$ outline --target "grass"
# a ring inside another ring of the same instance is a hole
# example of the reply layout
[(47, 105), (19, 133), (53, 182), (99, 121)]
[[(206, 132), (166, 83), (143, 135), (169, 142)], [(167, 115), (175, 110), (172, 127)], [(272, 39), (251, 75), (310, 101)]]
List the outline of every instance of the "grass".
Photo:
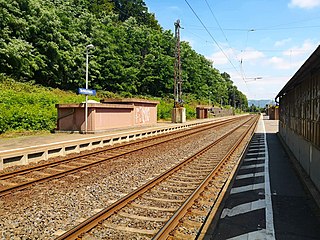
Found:
[[(57, 120), (57, 109), (55, 108), (55, 104), (78, 103), (85, 101), (85, 96), (69, 91), (63, 91), (59, 89), (52, 88), (48, 88), (30, 83), (17, 82), (0, 74), (0, 138), (9, 138), (23, 136), (48, 134), (55, 129)], [(173, 106), (173, 100), (169, 98), (164, 98), (166, 99), (148, 97), (148, 99), (159, 101), (157, 116), (158, 116), (158, 121), (171, 121), (171, 113)], [(195, 108), (199, 103), (188, 98), (184, 106), (186, 109), (186, 116), (188, 120), (196, 119)], [(125, 96), (105, 91), (96, 93), (102, 98), (109, 97), (116, 98), (120, 98)], [(91, 97), (89, 98), (99, 101), (99, 97)], [(141, 98), (141, 96), (132, 96), (136, 98)]]

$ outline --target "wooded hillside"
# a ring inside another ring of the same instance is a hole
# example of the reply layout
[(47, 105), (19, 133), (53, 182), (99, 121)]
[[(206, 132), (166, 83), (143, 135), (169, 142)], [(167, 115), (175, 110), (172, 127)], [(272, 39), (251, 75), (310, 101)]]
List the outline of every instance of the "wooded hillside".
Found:
[[(175, 41), (172, 31), (163, 30), (152, 13), (148, 13), (148, 9), (143, 0), (0, 0), (0, 73), (20, 81), (31, 82), (55, 88), (75, 91), (80, 87), (85, 87), (85, 46), (91, 43), (96, 47), (90, 51), (90, 81), (89, 88), (96, 89), (101, 92), (105, 91), (124, 94), (128, 96), (141, 95), (160, 97), (169, 97), (173, 94), (174, 52)], [(247, 99), (234, 85), (227, 73), (221, 73), (216, 69), (212, 67), (212, 63), (203, 56), (195, 52), (187, 42), (181, 42), (183, 79), (183, 92), (189, 99), (202, 100), (210, 98), (212, 102), (220, 103), (220, 100), (233, 106), (233, 96), (235, 93), (235, 106), (247, 105)]]

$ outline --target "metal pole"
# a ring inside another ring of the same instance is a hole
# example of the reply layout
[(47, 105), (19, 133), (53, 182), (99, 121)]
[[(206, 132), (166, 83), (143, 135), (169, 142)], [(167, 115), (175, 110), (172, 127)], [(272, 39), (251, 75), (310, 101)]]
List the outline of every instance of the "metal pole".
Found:
[[(93, 48), (95, 47), (91, 44), (90, 44), (86, 46), (86, 89), (88, 89), (88, 70), (89, 60), (89, 56), (88, 51), (89, 53), (89, 48)], [(88, 128), (88, 96), (86, 93), (85, 113), (85, 134), (87, 134)]]
[(182, 88), (181, 65), (180, 46), (180, 28), (181, 28), (180, 24), (180, 20), (179, 19), (174, 23), (175, 27), (175, 39), (176, 43), (175, 50), (175, 56), (174, 75), (174, 108), (183, 106), (182, 105)]
[[(85, 113), (85, 134), (87, 134), (88, 126), (88, 96), (86, 93)], [(86, 48), (86, 85), (86, 89), (88, 89), (88, 64), (89, 60), (88, 51), (88, 45)]]
[(235, 110), (235, 105), (236, 107), (235, 102), (235, 88), (233, 88), (233, 106)]

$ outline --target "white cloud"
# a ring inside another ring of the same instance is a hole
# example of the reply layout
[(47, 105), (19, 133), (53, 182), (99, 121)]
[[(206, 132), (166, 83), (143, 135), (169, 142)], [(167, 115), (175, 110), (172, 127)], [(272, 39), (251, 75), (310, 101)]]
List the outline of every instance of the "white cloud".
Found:
[(269, 58), (269, 62), (275, 67), (273, 68), (285, 70), (291, 69), (291, 65), (290, 61), (287, 61), (286, 59), (279, 57), (278, 57), (275, 56), (270, 59)]
[(282, 52), (282, 54), (277, 56), (273, 56), (266, 61), (275, 69), (284, 70), (298, 70), (303, 63), (305, 62), (312, 52), (316, 49), (317, 45), (317, 44), (308, 39), (301, 44), (301, 46), (295, 46), (288, 49)]
[(167, 8), (171, 11), (179, 11), (180, 12), (181, 11), (179, 7), (177, 6), (171, 6)]
[(320, 6), (320, 0), (290, 0), (292, 1), (288, 4), (290, 8), (291, 7), (297, 7), (302, 8), (309, 9)]
[[(212, 60), (215, 66), (220, 65), (230, 64), (228, 59), (229, 58), (231, 62), (239, 61), (248, 62), (254, 63), (255, 61), (254, 60), (260, 59), (264, 57), (263, 53), (257, 50), (250, 48), (249, 50), (249, 48), (245, 51), (238, 53), (233, 49), (229, 48), (225, 50), (224, 49), (224, 53), (221, 51), (213, 53), (211, 56), (207, 56), (207, 59)], [(225, 55), (229, 56), (227, 58)]]
[(233, 49), (229, 48), (230, 49), (224, 50), (224, 53), (221, 51), (213, 53), (211, 56), (207, 56), (206, 58), (212, 61), (213, 61), (214, 66), (220, 65), (224, 65), (229, 63), (229, 61), (225, 54), (230, 58), (235, 55), (235, 53)]
[(264, 54), (261, 52), (257, 50), (251, 48), (247, 48), (244, 52), (241, 53), (238, 57), (244, 60), (256, 60), (264, 57)]
[(317, 45), (310, 40), (308, 39), (306, 40), (305, 40), (301, 47), (297, 46), (295, 46), (283, 52), (283, 55), (292, 57), (294, 56), (298, 56), (305, 55), (307, 53), (312, 52), (315, 48), (316, 50)]
[(288, 39), (285, 39), (278, 41), (275, 42), (275, 47), (278, 47), (283, 46), (288, 43), (292, 41), (292, 39), (290, 38), (286, 38)]
[[(308, 58), (318, 45), (318, 41), (311, 39), (307, 39), (295, 45), (293, 43), (293, 39), (288, 38), (277, 41), (278, 45), (287, 50), (279, 52), (276, 48), (275, 51), (260, 51), (253, 47), (247, 48), (241, 52), (231, 48), (223, 48), (225, 53), (226, 53), (236, 68), (235, 70), (228, 60), (222, 52), (217, 50), (212, 55), (207, 58), (214, 62), (214, 66), (221, 72), (228, 72), (238, 89), (248, 96), (249, 99), (270, 99), (275, 97), (285, 84), (302, 65)], [(256, 77), (262, 77), (262, 79), (250, 80)], [(244, 81), (244, 78), (251, 79), (247, 81)], [(275, 41), (271, 44), (275, 47)], [(242, 60), (242, 64), (240, 64), (241, 58)]]

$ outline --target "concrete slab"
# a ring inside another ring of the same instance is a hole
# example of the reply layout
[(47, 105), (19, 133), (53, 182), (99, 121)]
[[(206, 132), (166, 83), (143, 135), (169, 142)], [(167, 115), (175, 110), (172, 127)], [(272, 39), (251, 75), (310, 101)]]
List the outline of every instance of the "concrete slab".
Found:
[[(312, 198), (305, 190), (277, 136), (278, 128), (278, 120), (261, 119), (251, 144), (249, 148), (255, 149), (258, 143), (259, 147), (259, 152), (255, 152), (254, 156), (251, 151), (245, 156), (226, 201), (213, 234), (207, 235), (204, 239), (234, 239), (232, 240), (244, 239), (320, 239), (320, 220), (319, 209)], [(237, 191), (241, 189), (246, 191)]]

